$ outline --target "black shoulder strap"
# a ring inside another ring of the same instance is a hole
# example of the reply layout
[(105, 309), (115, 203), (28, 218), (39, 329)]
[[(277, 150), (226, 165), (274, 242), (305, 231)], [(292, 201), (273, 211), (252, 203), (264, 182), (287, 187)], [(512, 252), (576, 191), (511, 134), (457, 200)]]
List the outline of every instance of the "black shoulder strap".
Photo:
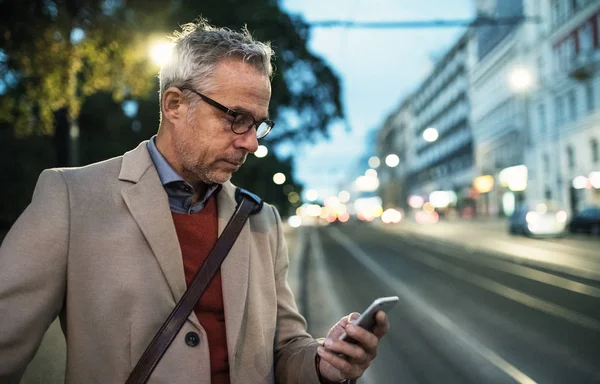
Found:
[(185, 322), (198, 301), (214, 277), (250, 215), (259, 211), (262, 206), (262, 200), (255, 195), (238, 188), (236, 192), (236, 199), (238, 203), (235, 213), (229, 221), (214, 247), (208, 255), (206, 260), (193, 279), (188, 288), (171, 313), (159, 330), (130, 374), (126, 384), (141, 384), (146, 383), (155, 368)]
[(256, 205), (251, 213), (252, 214), (259, 213), (263, 206), (263, 201), (260, 197), (255, 194), (250, 192), (245, 189), (241, 188), (237, 187), (239, 188), (236, 188), (235, 197), (237, 203), (240, 204), (242, 198), (248, 198), (254, 201)]

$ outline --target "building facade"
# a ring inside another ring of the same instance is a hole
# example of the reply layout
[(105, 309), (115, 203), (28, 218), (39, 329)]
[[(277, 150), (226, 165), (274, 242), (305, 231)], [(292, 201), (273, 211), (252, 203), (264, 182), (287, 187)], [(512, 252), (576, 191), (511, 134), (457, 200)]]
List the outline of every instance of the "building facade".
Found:
[(546, 0), (548, 25), (535, 58), (539, 80), (532, 91), (530, 109), (533, 139), (533, 155), (529, 166), (535, 171), (528, 189), (528, 197), (537, 200), (555, 200), (572, 214), (589, 205), (600, 205), (600, 169), (600, 2), (588, 0), (568, 1)]
[[(404, 185), (402, 200), (414, 194), (427, 202), (433, 191), (452, 191), (456, 197), (454, 205), (460, 213), (462, 208), (472, 208), (479, 216), (502, 217), (511, 215), (519, 204), (551, 201), (572, 214), (587, 206), (600, 204), (600, 0), (476, 0), (478, 19), (484, 23), (475, 23), (439, 61), (432, 72), (403, 104), (387, 118), (378, 135), (377, 151), (382, 160), (388, 152), (402, 155), (403, 173), (385, 169), (380, 172), (383, 185)], [(436, 140), (425, 140), (423, 133), (433, 127), (439, 134)], [(512, 18), (512, 23), (486, 23), (491, 18)], [(381, 185), (380, 196), (394, 189), (392, 195), (399, 199), (395, 187), (386, 189)]]
[[(397, 208), (408, 209), (408, 190), (407, 179), (414, 157), (414, 147), (412, 144), (412, 136), (414, 119), (412, 101), (412, 96), (409, 96), (388, 116), (378, 132), (376, 142), (376, 155), (382, 161), (378, 169), (378, 176), (380, 184), (378, 193), (382, 200), (383, 208)], [(399, 161), (397, 165), (389, 167), (386, 163), (386, 158), (390, 155), (394, 155), (398, 156)]]
[[(436, 64), (433, 71), (418, 88), (413, 96), (413, 109), (414, 121), (412, 128), (413, 161), (408, 178), (409, 194), (421, 196), (426, 202), (432, 192), (443, 191), (451, 193), (454, 197), (449, 204), (460, 212), (471, 205), (470, 190), (474, 175), (473, 170), (473, 139), (470, 119), (469, 70), (475, 54), (471, 31), (467, 31)], [(437, 132), (437, 137), (428, 137), (426, 130)]]
[[(494, 216), (509, 212), (513, 209), (517, 198), (513, 192), (498, 182), (500, 173), (505, 169), (524, 165), (526, 148), (525, 117), (526, 110), (523, 98), (512, 89), (509, 80), (511, 73), (524, 65), (526, 58), (520, 45), (524, 30), (517, 27), (502, 39), (496, 46), (481, 57), (470, 73), (472, 103), (471, 114), (475, 153), (475, 167), (477, 177), (493, 177), (494, 183), (491, 189), (477, 189), (477, 214)], [(509, 198), (512, 202), (506, 203)]]

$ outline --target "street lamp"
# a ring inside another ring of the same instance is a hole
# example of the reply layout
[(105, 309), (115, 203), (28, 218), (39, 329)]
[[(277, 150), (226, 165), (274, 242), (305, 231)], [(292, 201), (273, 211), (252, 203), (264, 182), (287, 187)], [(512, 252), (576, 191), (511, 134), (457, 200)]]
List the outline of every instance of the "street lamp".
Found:
[(154, 63), (159, 66), (163, 66), (165, 64), (169, 61), (171, 57), (174, 44), (170, 42), (158, 40), (151, 45), (150, 50), (150, 56)]
[(526, 92), (530, 90), (533, 84), (533, 77), (530, 70), (522, 67), (514, 68), (509, 75), (509, 83), (512, 90), (518, 92)]
[(438, 139), (439, 135), (438, 131), (435, 128), (429, 127), (423, 132), (423, 137), (426, 141), (431, 143), (432, 142), (436, 141)]

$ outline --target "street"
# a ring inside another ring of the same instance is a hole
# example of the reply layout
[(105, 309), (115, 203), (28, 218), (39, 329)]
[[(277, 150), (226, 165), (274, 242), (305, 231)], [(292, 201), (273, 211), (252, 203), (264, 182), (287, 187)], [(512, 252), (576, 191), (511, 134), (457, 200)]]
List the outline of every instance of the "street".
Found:
[[(365, 383), (549, 383), (590, 383), (600, 381), (600, 285), (598, 281), (562, 272), (555, 266), (535, 266), (521, 258), (505, 258), (475, 250), (472, 246), (468, 251), (418, 235), (406, 226), (388, 229), (366, 224), (343, 224), (324, 227), (301, 227), (309, 245), (304, 247), (304, 256), (313, 267), (303, 268), (308, 274), (308, 300), (301, 293), (300, 300), (309, 322), (309, 328), (315, 335), (327, 331), (321, 324), (334, 322), (341, 313), (363, 310), (377, 296), (400, 295), (400, 302), (389, 314), (392, 329), (381, 344), (378, 357), (369, 370)], [(570, 241), (573, 257), (589, 261), (590, 250), (598, 246), (598, 240)], [(534, 240), (507, 237), (506, 247), (528, 241), (538, 242), (538, 254), (543, 254), (546, 247), (559, 249), (568, 247), (553, 240)], [(333, 303), (328, 306), (321, 305), (322, 296), (329, 296)], [(327, 278), (319, 280), (314, 276), (325, 271)], [(440, 231), (431, 227), (424, 231)], [(496, 233), (495, 237), (502, 239), (503, 235)], [(317, 317), (318, 324), (311, 323)]]
[[(366, 384), (397, 383), (591, 383), (600, 381), (600, 284), (596, 277), (600, 264), (600, 240), (585, 238), (546, 240), (507, 236), (492, 224), (470, 225), (458, 223), (442, 223), (430, 226), (421, 226), (408, 222), (397, 226), (351, 223), (314, 227), (286, 228), (290, 257), (289, 280), (301, 311), (308, 321), (309, 331), (316, 337), (324, 337), (331, 326), (345, 314), (365, 309), (375, 297), (397, 295), (401, 301), (389, 314), (391, 329), (380, 345), (378, 356), (360, 382)], [(22, 383), (62, 383), (64, 367), (64, 340), (55, 321), (33, 363), (29, 367)], [(518, 257), (517, 251), (527, 251), (533, 257)], [(559, 253), (570, 259), (570, 263), (559, 257)]]

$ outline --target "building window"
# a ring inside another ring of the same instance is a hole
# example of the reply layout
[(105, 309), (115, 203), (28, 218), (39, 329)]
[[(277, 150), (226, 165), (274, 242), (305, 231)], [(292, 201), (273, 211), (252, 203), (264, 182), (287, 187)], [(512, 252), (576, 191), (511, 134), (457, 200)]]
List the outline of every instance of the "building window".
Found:
[(586, 101), (587, 111), (590, 112), (594, 110), (595, 108), (595, 98), (594, 85), (591, 81), (587, 83), (586, 88)]
[(594, 44), (594, 38), (593, 34), (594, 32), (594, 28), (592, 22), (586, 22), (580, 29), (578, 33), (579, 35), (579, 49), (580, 53), (584, 55), (589, 53), (593, 50)]
[(577, 116), (577, 107), (575, 90), (573, 89), (569, 91), (568, 96), (569, 113), (569, 117), (570, 121), (576, 120)]
[(545, 199), (548, 200), (552, 200), (552, 190), (550, 188), (546, 187), (545, 190)]
[(539, 133), (543, 135), (546, 133), (546, 118), (545, 105), (543, 104), (539, 104), (538, 109), (539, 129)]
[(551, 174), (550, 173), (550, 160), (548, 155), (546, 154), (543, 155), (543, 159), (544, 173), (547, 175)]
[(561, 18), (560, 9), (560, 1), (558, 0), (554, 0), (552, 3), (552, 19), (554, 24), (558, 24)]
[(595, 164), (599, 163), (600, 157), (598, 141), (597, 139), (592, 139), (590, 142), (592, 158), (592, 162)]
[(571, 170), (572, 169), (575, 167), (575, 154), (572, 146), (568, 146), (567, 149), (567, 154), (568, 166)]
[(577, 36), (573, 35), (567, 40), (566, 45), (567, 49), (566, 58), (566, 65), (568, 66), (572, 64), (575, 57), (576, 57), (577, 53), (577, 47), (576, 42)]
[(564, 112), (564, 106), (563, 99), (560, 95), (555, 98), (556, 110), (556, 115), (555, 117), (556, 121), (556, 125), (559, 126), (563, 124), (565, 119)]

